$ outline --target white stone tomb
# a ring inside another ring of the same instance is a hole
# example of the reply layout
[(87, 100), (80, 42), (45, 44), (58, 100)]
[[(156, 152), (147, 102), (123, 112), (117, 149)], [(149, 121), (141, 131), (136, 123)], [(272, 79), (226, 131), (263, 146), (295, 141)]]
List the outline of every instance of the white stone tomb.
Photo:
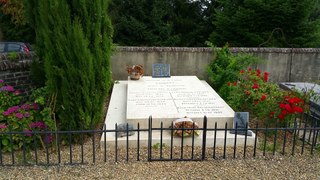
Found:
[[(105, 122), (107, 130), (115, 130), (115, 124), (131, 123), (136, 130), (138, 122), (141, 129), (148, 129), (148, 119), (151, 114), (153, 118), (152, 125), (153, 129), (159, 127), (162, 120), (164, 128), (168, 128), (173, 120), (186, 116), (197, 122), (200, 127), (202, 127), (203, 118), (205, 114), (208, 119), (208, 128), (213, 129), (216, 121), (219, 129), (225, 128), (225, 123), (228, 122), (228, 128), (232, 128), (233, 124), (234, 112), (224, 101), (205, 81), (201, 81), (195, 76), (172, 76), (169, 78), (154, 78), (146, 76), (141, 79), (136, 81), (131, 80), (125, 81), (117, 81), (114, 85)], [(115, 144), (115, 140), (117, 139), (118, 146), (126, 146), (127, 141), (126, 137), (116, 137), (114, 132), (102, 133), (101, 140), (101, 148), (106, 143), (107, 148), (112, 148)], [(136, 147), (138, 138), (140, 146), (148, 146), (148, 131), (141, 131), (138, 136), (137, 132), (132, 136), (128, 137), (129, 147)], [(216, 131), (216, 146), (224, 147), (224, 140), (226, 137), (226, 146), (234, 146), (235, 135), (228, 132), (225, 137), (224, 131)], [(214, 142), (214, 131), (207, 131), (207, 147), (212, 147)], [(152, 144), (156, 144), (160, 142), (160, 131), (152, 130)], [(171, 135), (170, 131), (163, 131), (162, 143), (170, 144), (171, 139)], [(194, 146), (202, 146), (202, 134), (195, 137)], [(245, 141), (245, 136), (241, 135), (237, 135), (237, 145), (243, 145)], [(182, 137), (174, 137), (173, 142), (173, 146), (180, 146)], [(247, 139), (247, 145), (253, 145), (255, 134)], [(192, 138), (184, 138), (184, 145), (192, 145)]]
[(172, 121), (178, 118), (188, 117), (197, 122), (199, 126), (202, 126), (204, 116), (207, 116), (208, 120), (208, 127), (213, 128), (216, 121), (219, 128), (225, 127), (225, 123), (227, 122), (230, 129), (233, 125), (234, 112), (214, 90), (206, 83), (201, 81), (195, 76), (173, 76), (170, 78), (154, 78), (147, 76), (137, 81), (129, 80), (127, 88), (127, 107), (126, 115), (127, 121), (135, 126), (139, 123), (141, 127), (147, 127), (148, 119), (151, 115), (153, 119), (152, 123), (153, 127), (160, 127), (160, 123), (163, 122), (163, 127), (169, 127)]

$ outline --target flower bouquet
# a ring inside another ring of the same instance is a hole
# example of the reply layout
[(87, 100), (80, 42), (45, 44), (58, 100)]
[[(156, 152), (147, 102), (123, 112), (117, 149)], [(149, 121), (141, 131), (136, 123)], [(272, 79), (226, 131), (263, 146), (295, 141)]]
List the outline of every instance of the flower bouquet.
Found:
[(197, 137), (200, 133), (199, 130), (196, 129), (199, 129), (199, 126), (189, 118), (179, 118), (181, 119), (174, 120), (173, 123), (173, 134), (177, 136), (183, 137), (187, 137), (192, 136), (193, 132)]
[(134, 65), (130, 67), (128, 65), (127, 67), (127, 71), (129, 75), (131, 80), (138, 80), (142, 77), (144, 73), (143, 66), (141, 65)]

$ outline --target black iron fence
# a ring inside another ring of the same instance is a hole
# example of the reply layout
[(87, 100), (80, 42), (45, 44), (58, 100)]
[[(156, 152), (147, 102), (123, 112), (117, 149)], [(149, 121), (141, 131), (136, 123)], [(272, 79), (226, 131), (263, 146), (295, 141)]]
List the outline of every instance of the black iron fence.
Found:
[[(259, 127), (258, 123), (244, 128), (228, 128), (227, 122), (224, 128), (218, 128), (217, 122), (213, 128), (207, 128), (207, 118), (204, 117), (202, 127), (196, 128), (195, 124), (190, 128), (181, 127), (183, 128), (163, 127), (162, 122), (159, 127), (152, 126), (152, 117), (149, 117), (148, 128), (140, 128), (140, 124), (137, 124), (136, 128), (130, 129), (127, 123), (127, 128), (119, 129), (117, 123), (114, 129), (107, 129), (105, 124), (101, 130), (59, 131), (42, 131), (20, 132), (0, 132), (0, 166), (35, 165), (53, 165), (70, 164), (68, 165), (95, 163), (103, 163), (125, 161), (200, 161), (212, 159), (231, 158), (252, 158), (270, 156), (270, 157), (277, 156), (301, 154), (309, 154), (313, 155), (320, 151), (320, 127), (317, 126), (319, 119), (310, 115), (305, 114), (300, 117), (296, 117), (293, 123), (288, 123), (284, 125), (280, 123)], [(177, 137), (173, 134), (177, 130), (192, 132), (189, 137)], [(119, 132), (125, 135), (122, 137), (118, 137)], [(134, 132), (135, 136), (129, 136)], [(46, 141), (50, 136), (50, 142)], [(17, 138), (22, 141), (16, 142)], [(235, 132), (230, 135), (230, 131)]]

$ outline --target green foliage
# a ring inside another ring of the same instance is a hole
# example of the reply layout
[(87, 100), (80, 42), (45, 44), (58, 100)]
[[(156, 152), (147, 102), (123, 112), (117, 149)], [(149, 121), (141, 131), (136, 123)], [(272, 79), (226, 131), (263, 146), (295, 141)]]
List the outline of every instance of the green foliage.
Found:
[(239, 53), (237, 54), (233, 54), (230, 50), (226, 44), (225, 46), (220, 49), (213, 48), (213, 49), (215, 53), (215, 58), (209, 65), (207, 70), (208, 70), (209, 81), (211, 85), (219, 94), (222, 98), (226, 98), (228, 95), (227, 89), (226, 87), (228, 82), (236, 82), (239, 77), (239, 71), (242, 69), (246, 68), (250, 65), (252, 65), (258, 62), (259, 60), (258, 58), (248, 54), (243, 54)]
[(10, 15), (6, 15), (2, 13), (0, 13), (0, 29), (3, 34), (3, 39), (0, 39), (1, 40), (10, 41), (14, 41), (34, 43), (34, 36), (35, 34), (33, 29), (27, 24), (16, 24), (13, 22), (12, 21)]
[(294, 91), (292, 92), (280, 90), (277, 84), (272, 83), (268, 81), (269, 75), (267, 71), (262, 74), (260, 70), (253, 70), (250, 68), (247, 70), (241, 70), (239, 73), (240, 75), (238, 80), (234, 83), (227, 83), (228, 91), (228, 95), (225, 101), (236, 111), (246, 111), (253, 112), (262, 122), (270, 124), (274, 126), (278, 121), (282, 127), (288, 123), (292, 124), (295, 119), (296, 115), (300, 115), (305, 112), (309, 110), (308, 103), (312, 95), (309, 93), (301, 93)]
[[(281, 0), (266, 1), (248, 0), (243, 1), (228, 0), (224, 1), (221, 1), (221, 6), (216, 9), (216, 16), (214, 23), (216, 30), (211, 34), (210, 39), (213, 42), (218, 45), (222, 45), (226, 42), (232, 43), (232, 46), (249, 47), (257, 47), (261, 44), (270, 47), (318, 47), (320, 44), (320, 28), (318, 15), (316, 13), (319, 6), (319, 1), (307, 0), (302, 1), (298, 0), (287, 1)], [(279, 29), (273, 33), (272, 33), (275, 29)]]
[(37, 87), (41, 87), (45, 86), (46, 79), (45, 74), (44, 64), (43, 60), (42, 60), (37, 59), (33, 60), (30, 68), (31, 70), (30, 76), (32, 80), (32, 81)]
[(7, 54), (7, 58), (11, 61), (16, 61), (20, 58), (19, 57), (17, 52), (10, 52)]
[(117, 44), (124, 45), (144, 45), (148, 46), (152, 45), (157, 46), (172, 46), (177, 41), (177, 37), (173, 36), (172, 10), (166, 0), (153, 0), (149, 1), (145, 0), (137, 0), (129, 1), (117, 0), (113, 0), (110, 6), (110, 13), (113, 23), (115, 30), (115, 34), (114, 39)]
[(107, 15), (108, 1), (101, 0), (93, 1), (86, 0), (76, 1), (45, 1), (29, 0), (26, 6), (30, 15), (30, 22), (36, 25), (37, 36), (36, 40), (37, 50), (40, 59), (44, 65), (49, 93), (54, 97), (55, 107), (54, 111), (59, 121), (59, 129), (71, 129), (75, 130), (83, 128), (88, 129), (97, 124), (101, 119), (104, 100), (109, 90), (111, 83), (110, 65), (109, 61), (112, 48), (112, 29), (110, 21)]
[[(157, 144), (152, 145), (152, 148), (156, 150), (159, 150), (161, 146), (161, 144), (159, 143), (155, 143)], [(164, 148), (168, 147), (167, 144), (163, 143), (162, 144), (163, 149)]]
[(209, 35), (213, 29), (211, 24), (212, 18), (211, 14), (213, 11), (212, 4), (217, 4), (213, 2), (203, 1), (175, 0), (132, 0), (128, 1), (120, 0), (113, 0), (110, 6), (110, 16), (111, 16), (115, 31), (114, 42), (120, 45), (143, 46), (203, 46)]
[[(0, 132), (5, 134), (0, 135), (2, 150), (3, 152), (12, 151), (12, 149), (17, 150), (24, 148), (28, 150), (30, 146), (34, 147), (34, 138), (38, 139), (38, 141), (42, 142), (44, 148), (44, 144), (50, 144), (52, 140), (52, 136), (49, 134), (32, 134), (32, 131), (36, 131), (55, 130), (55, 121), (52, 120), (51, 115), (51, 108), (47, 105), (45, 90), (38, 90), (34, 91), (32, 101), (25, 103), (21, 102), (21, 97), (18, 90), (15, 90), (14, 87), (5, 85), (2, 79), (0, 82)], [(23, 132), (26, 134), (13, 134), (11, 135), (7, 132)]]

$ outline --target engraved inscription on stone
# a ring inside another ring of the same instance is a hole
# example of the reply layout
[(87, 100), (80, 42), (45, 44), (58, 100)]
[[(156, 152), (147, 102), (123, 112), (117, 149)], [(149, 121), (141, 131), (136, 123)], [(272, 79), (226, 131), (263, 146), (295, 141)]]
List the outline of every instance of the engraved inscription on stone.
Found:
[(205, 86), (196, 76), (174, 76), (170, 78), (153, 78), (147, 76), (138, 81), (128, 81), (127, 108), (127, 119), (133, 119), (146, 118), (151, 115), (156, 118), (177, 118), (186, 116), (191, 118), (194, 117), (203, 117), (204, 115), (213, 117), (221, 117), (231, 112), (225, 106), (222, 99), (215, 93), (213, 89), (205, 87)]

